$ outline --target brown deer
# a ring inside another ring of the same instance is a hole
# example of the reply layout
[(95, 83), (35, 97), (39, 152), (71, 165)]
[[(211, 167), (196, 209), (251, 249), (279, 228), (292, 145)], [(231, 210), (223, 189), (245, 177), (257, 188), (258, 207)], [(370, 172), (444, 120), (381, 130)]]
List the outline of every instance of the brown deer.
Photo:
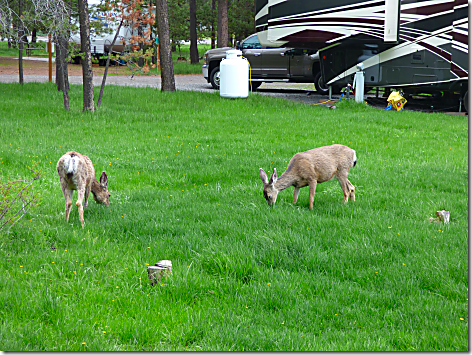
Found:
[(290, 161), (286, 170), (278, 179), (275, 167), (273, 173), (269, 180), (263, 168), (259, 169), (259, 173), (264, 185), (263, 194), (270, 207), (276, 202), (278, 193), (290, 186), (294, 186), (293, 203), (297, 202), (300, 188), (309, 186), (309, 199), (310, 209), (313, 209), (314, 197), (317, 183), (321, 183), (331, 180), (334, 176), (338, 179), (344, 194), (343, 202), (346, 203), (350, 197), (352, 201), (355, 201), (355, 188), (347, 178), (348, 174), (350, 168), (355, 166), (357, 161), (355, 150), (343, 145), (336, 144), (329, 146), (325, 146), (306, 151), (295, 154)]
[[(91, 191), (93, 193), (93, 197), (96, 202), (107, 206), (110, 205), (109, 199), (110, 195), (107, 188), (108, 178), (104, 170), (100, 178), (100, 183), (95, 177), (95, 171), (90, 158), (74, 151), (70, 151), (63, 155), (59, 160), (56, 167), (60, 179), (61, 187), (65, 200), (65, 221), (68, 222), (70, 212), (72, 205), (72, 200), (73, 190), (78, 190), (78, 198), (76, 204), (78, 206), (79, 216), (82, 228), (84, 228), (84, 209), (88, 204), (88, 198)], [(81, 204), (85, 196), (85, 204)]]

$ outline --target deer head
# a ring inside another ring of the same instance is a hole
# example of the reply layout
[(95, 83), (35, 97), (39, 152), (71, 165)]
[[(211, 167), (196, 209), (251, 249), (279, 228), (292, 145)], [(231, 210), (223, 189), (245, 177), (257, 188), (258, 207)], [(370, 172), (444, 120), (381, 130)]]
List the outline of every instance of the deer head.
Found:
[(109, 206), (110, 204), (109, 200), (110, 194), (107, 188), (108, 180), (107, 174), (103, 171), (101, 176), (100, 178), (100, 182), (98, 183), (94, 181), (92, 188), (93, 197), (96, 202), (102, 204), (106, 206)]
[(274, 170), (269, 180), (266, 173), (262, 168), (260, 169), (259, 170), (259, 174), (264, 185), (263, 194), (269, 206), (271, 206), (276, 203), (277, 196), (279, 191), (276, 189), (275, 184), (277, 181), (277, 175), (276, 168), (274, 168)]

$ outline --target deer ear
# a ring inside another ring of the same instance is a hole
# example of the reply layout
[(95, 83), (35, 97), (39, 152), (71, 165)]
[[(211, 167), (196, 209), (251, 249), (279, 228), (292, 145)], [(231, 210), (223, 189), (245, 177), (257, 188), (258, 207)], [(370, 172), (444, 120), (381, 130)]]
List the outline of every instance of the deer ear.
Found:
[(268, 184), (268, 179), (267, 175), (263, 169), (261, 167), (259, 170), (259, 174), (263, 183), (264, 183), (264, 185)]
[(108, 179), (107, 175), (104, 170), (100, 178), (100, 183), (101, 185), (106, 187), (108, 183)]
[(276, 168), (274, 168), (274, 170), (270, 178), (269, 183), (270, 185), (271, 183), (271, 185), (276, 183), (277, 179), (277, 175)]

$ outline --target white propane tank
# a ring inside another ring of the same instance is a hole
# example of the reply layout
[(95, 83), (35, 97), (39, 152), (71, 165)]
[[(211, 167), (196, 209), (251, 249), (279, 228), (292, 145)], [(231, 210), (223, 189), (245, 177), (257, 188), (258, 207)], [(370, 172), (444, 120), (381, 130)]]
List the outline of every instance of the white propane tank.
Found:
[(361, 104), (364, 100), (364, 79), (365, 81), (364, 74), (364, 65), (363, 63), (359, 63), (358, 65), (357, 63), (357, 71), (355, 74), (354, 80), (355, 96), (355, 102), (360, 102)]
[(237, 98), (244, 98), (248, 97), (249, 85), (249, 66), (247, 61), (242, 58), (242, 51), (238, 50), (228, 50), (226, 53), (226, 59), (223, 59), (220, 64), (220, 97)]

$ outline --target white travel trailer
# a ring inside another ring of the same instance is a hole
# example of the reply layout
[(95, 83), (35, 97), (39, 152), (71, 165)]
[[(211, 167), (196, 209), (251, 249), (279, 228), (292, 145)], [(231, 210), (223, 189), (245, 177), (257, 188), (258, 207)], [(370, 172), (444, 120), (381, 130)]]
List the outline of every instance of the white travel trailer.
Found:
[[(119, 15), (111, 12), (106, 13), (101, 11), (97, 16), (90, 16), (90, 22), (99, 20), (102, 22), (102, 26), (106, 29), (111, 29), (111, 32), (106, 30), (101, 33), (92, 32), (90, 36), (92, 56), (98, 59), (100, 65), (104, 65), (106, 59), (102, 58), (106, 56), (115, 36), (118, 26), (114, 21), (107, 19)], [(122, 26), (111, 52), (115, 54), (122, 53), (126, 50), (126, 46), (129, 45), (129, 40), (133, 34), (133, 29), (129, 26)], [(80, 33), (74, 33), (71, 37), (71, 41), (80, 45)], [(73, 59), (76, 62), (80, 59), (77, 57)]]
[(260, 42), (266, 45), (285, 43), (289, 47), (319, 49), (322, 81), (327, 85), (338, 87), (352, 82), (358, 64), (363, 63), (365, 76), (365, 87), (401, 88), (406, 94), (427, 93), (438, 95), (445, 93), (458, 93), (463, 107), (468, 108), (468, 0), (333, 0), (329, 1), (303, 0), (256, 0), (256, 29)]

